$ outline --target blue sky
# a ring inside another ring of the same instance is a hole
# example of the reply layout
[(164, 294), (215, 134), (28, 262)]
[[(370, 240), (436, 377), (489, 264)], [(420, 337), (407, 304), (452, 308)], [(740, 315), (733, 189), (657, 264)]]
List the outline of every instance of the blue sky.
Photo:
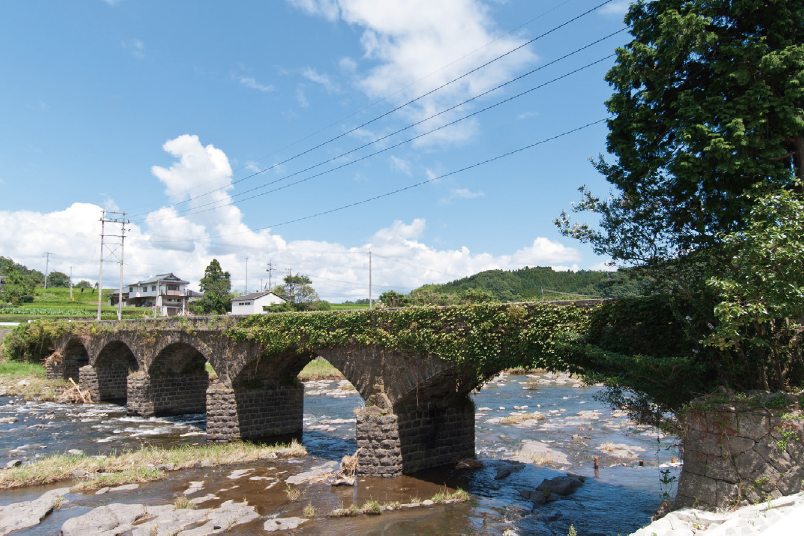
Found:
[[(605, 151), (606, 124), (598, 124), (511, 156), (442, 178), (438, 177), (607, 117), (604, 102), (612, 92), (603, 79), (612, 57), (541, 88), (533, 88), (606, 57), (629, 39), (625, 31), (551, 65), (546, 64), (619, 30), (627, 4), (616, 0), (526, 45), (531, 40), (599, 5), (601, 0), (508, 1), (458, 0), (449, 1), (293, 0), (268, 2), (88, 1), (0, 3), (0, 67), (5, 75), (0, 78), (0, 254), (44, 271), (43, 252), (53, 252), (50, 267), (93, 281), (97, 279), (101, 208), (125, 210), (132, 221), (125, 253), (126, 283), (168, 270), (196, 283), (213, 256), (231, 273), (236, 288), (244, 289), (248, 256), (249, 290), (256, 290), (269, 260), (285, 274), (288, 269), (310, 274), (322, 297), (337, 300), (367, 297), (368, 249), (373, 253), (374, 296), (391, 288), (404, 292), (424, 283), (447, 281), (486, 269), (542, 265), (578, 269), (600, 268), (603, 262), (588, 247), (560, 236), (551, 221), (578, 198), (577, 188), (584, 184), (605, 195), (609, 188), (587, 161)], [(431, 179), (426, 185), (324, 215), (285, 224)], [(536, 72), (467, 103), (463, 102), (540, 67)], [(445, 84), (442, 88), (396, 111), (391, 110)], [(112, 256), (103, 269), (117, 273)], [(529, 89), (534, 91), (481, 111)], [(490, 61), (489, 65), (451, 83), (455, 79)]]

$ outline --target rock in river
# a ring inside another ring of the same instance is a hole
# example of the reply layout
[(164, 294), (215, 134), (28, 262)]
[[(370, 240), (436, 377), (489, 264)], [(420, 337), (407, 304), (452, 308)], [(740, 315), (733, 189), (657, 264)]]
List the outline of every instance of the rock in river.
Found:
[(61, 488), (48, 491), (34, 501), (22, 502), (0, 507), (0, 536), (4, 536), (10, 532), (34, 526), (38, 524), (51, 510), (63, 501), (62, 497), (69, 492), (69, 488)]

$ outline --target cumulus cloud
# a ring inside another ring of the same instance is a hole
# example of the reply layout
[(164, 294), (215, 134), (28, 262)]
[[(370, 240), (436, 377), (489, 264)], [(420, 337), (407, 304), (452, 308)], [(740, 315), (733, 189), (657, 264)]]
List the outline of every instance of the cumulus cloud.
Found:
[[(433, 89), (525, 42), (516, 36), (505, 36), (495, 40), (499, 32), (486, 7), (480, 0), (457, 0), (437, 2), (418, 0), (377, 2), (373, 0), (288, 0), (291, 4), (309, 14), (323, 17), (332, 21), (339, 19), (363, 29), (360, 41), (366, 58), (376, 65), (357, 80), (358, 87), (371, 98), (391, 97), (393, 101), (400, 103)], [(482, 92), (510, 78), (524, 66), (536, 61), (536, 54), (524, 48), (404, 109), (408, 119), (419, 120)], [(458, 142), (469, 138), (477, 129), (476, 122), (469, 120), (418, 140), (417, 144)], [(467, 110), (462, 110), (440, 116), (417, 127), (420, 132), (452, 121)]]
[(255, 89), (264, 92), (269, 92), (275, 90), (274, 86), (261, 84), (256, 81), (255, 78), (247, 76), (237, 76), (237, 80), (244, 86), (251, 89)]
[[(270, 260), (282, 275), (274, 274), (274, 283), (289, 269), (309, 275), (322, 298), (338, 301), (368, 297), (368, 250), (372, 252), (372, 278), (376, 296), (386, 290), (409, 291), (426, 283), (446, 282), (489, 269), (510, 269), (538, 265), (576, 268), (581, 259), (580, 251), (544, 237), (535, 238), (533, 242), (507, 255), (473, 252), (466, 247), (455, 249), (439, 249), (426, 242), (426, 220), (394, 221), (359, 243), (344, 244), (312, 240), (287, 241), (269, 229), (252, 230), (243, 221), (243, 215), (236, 206), (220, 206), (229, 202), (232, 172), (227, 156), (211, 144), (203, 145), (197, 136), (181, 135), (162, 146), (176, 160), (168, 167), (153, 166), (152, 172), (164, 187), (169, 202), (187, 201), (179, 207), (165, 206), (135, 220), (128, 227), (125, 254), (125, 285), (158, 273), (172, 272), (190, 281), (195, 290), (209, 262), (215, 257), (232, 275), (234, 290), (245, 291), (246, 256), (248, 260), (248, 290), (253, 291), (268, 282), (265, 268)], [(0, 252), (27, 266), (43, 270), (42, 251), (52, 251), (51, 268), (67, 273), (72, 265), (75, 279), (97, 280), (101, 205), (75, 203), (64, 210), (47, 213), (28, 211), (0, 211)], [(116, 276), (105, 280), (109, 286), (116, 284)], [(208, 212), (183, 212), (187, 207)], [(109, 264), (113, 274), (117, 273), (115, 265)], [(201, 206), (212, 201), (211, 208)], [(202, 196), (216, 187), (216, 192)]]

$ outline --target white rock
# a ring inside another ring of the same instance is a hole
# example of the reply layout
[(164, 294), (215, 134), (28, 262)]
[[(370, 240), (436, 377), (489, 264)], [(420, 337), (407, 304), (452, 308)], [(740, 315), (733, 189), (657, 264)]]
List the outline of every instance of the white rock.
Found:
[(291, 530), (296, 528), (303, 523), (307, 521), (307, 519), (295, 517), (290, 517), (288, 518), (276, 518), (267, 520), (263, 526), (263, 529), (268, 532), (283, 531)]

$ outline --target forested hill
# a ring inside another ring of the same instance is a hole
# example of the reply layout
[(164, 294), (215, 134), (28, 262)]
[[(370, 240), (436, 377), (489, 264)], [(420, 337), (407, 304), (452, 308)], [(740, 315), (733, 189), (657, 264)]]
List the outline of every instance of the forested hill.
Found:
[(640, 283), (630, 278), (626, 271), (611, 272), (582, 270), (577, 272), (565, 271), (555, 271), (550, 267), (526, 267), (521, 269), (509, 271), (499, 270), (489, 270), (458, 280), (443, 284), (425, 285), (413, 291), (412, 295), (427, 293), (460, 295), (469, 290), (480, 290), (488, 292), (501, 301), (526, 301), (542, 299), (542, 288), (545, 289), (544, 299), (555, 299), (561, 295), (555, 293), (579, 294), (607, 298), (634, 297), (640, 294)]

